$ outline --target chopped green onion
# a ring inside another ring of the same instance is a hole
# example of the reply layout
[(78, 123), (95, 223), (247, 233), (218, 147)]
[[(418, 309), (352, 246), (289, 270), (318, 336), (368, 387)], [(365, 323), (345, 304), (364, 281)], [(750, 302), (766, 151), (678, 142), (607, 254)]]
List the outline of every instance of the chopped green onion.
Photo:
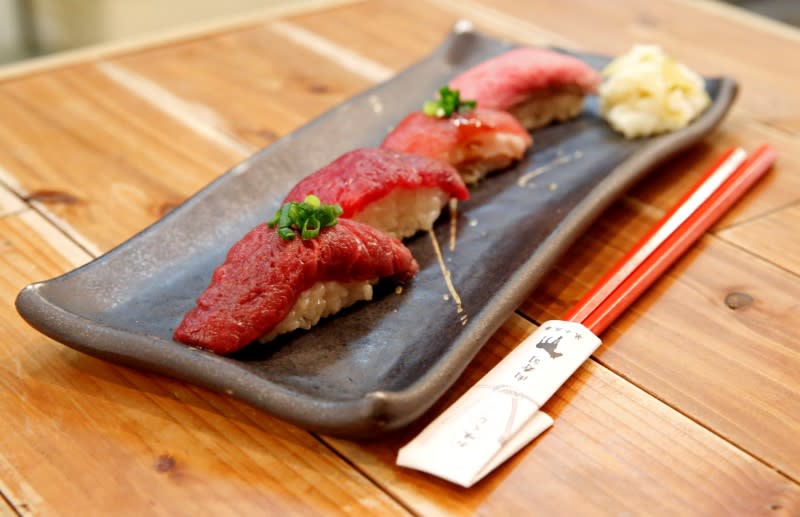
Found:
[(322, 229), (336, 225), (339, 217), (344, 212), (338, 204), (330, 205), (322, 204), (319, 198), (314, 195), (307, 195), (303, 202), (290, 202), (283, 205), (268, 223), (270, 228), (277, 227), (278, 234), (285, 240), (291, 240), (295, 238), (296, 232), (300, 232), (301, 239), (305, 240), (317, 237)]
[(317, 237), (321, 228), (320, 221), (313, 217), (306, 220), (303, 224), (301, 236), (304, 240)]
[(461, 100), (459, 90), (453, 90), (446, 86), (439, 89), (438, 99), (425, 102), (423, 106), (423, 114), (430, 116), (440, 118), (450, 117), (455, 113), (463, 114), (469, 112), (477, 106), (477, 101), (473, 100)]
[(293, 230), (291, 228), (285, 227), (283, 228), (279, 228), (278, 230), (278, 234), (285, 240), (292, 240), (295, 238), (295, 234)]
[(284, 228), (289, 226), (291, 219), (290, 214), (292, 206), (289, 204), (284, 205), (280, 212), (279, 225), (280, 228)]

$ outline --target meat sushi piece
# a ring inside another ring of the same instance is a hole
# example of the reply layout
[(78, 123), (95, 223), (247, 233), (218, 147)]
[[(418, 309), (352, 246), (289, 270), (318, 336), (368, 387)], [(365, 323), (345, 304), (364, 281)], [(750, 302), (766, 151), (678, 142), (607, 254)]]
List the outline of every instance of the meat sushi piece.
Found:
[(369, 300), (372, 296), (372, 285), (382, 278), (404, 283), (415, 275), (419, 267), (408, 249), (400, 242), (367, 225), (341, 218), (335, 226), (321, 229), (315, 238), (286, 240), (266, 224), (258, 225), (231, 248), (224, 263), (215, 270), (210, 285), (198, 299), (195, 307), (186, 314), (173, 335), (177, 341), (207, 349), (219, 354), (227, 354), (237, 351), (255, 340), (265, 342), (280, 334), (300, 328), (309, 328), (321, 319), (360, 300)]
[(477, 100), (478, 106), (509, 111), (529, 130), (542, 127), (554, 121), (564, 121), (576, 116), (582, 111), (584, 95), (595, 93), (602, 79), (600, 74), (579, 59), (547, 49), (526, 47), (515, 49), (483, 62), (455, 77), (450, 83), (451, 88), (460, 90), (463, 97)]
[(485, 109), (480, 106), (465, 113), (458, 112), (446, 117), (429, 116), (421, 112), (414, 112), (408, 115), (385, 139), (382, 144), (383, 148), (424, 156), (448, 163), (456, 168), (466, 183), (474, 183), (491, 171), (501, 169), (520, 159), (532, 142), (531, 136), (510, 113), (492, 109)]
[(322, 203), (339, 204), (343, 211), (342, 217), (350, 218), (373, 226), (397, 238), (403, 238), (414, 234), (420, 230), (431, 229), (445, 204), (452, 198), (465, 201), (470, 195), (457, 171), (448, 164), (422, 156), (417, 156), (385, 149), (363, 148), (348, 152), (321, 169), (301, 180), (286, 197), (284, 202), (300, 201), (310, 194), (316, 195)]

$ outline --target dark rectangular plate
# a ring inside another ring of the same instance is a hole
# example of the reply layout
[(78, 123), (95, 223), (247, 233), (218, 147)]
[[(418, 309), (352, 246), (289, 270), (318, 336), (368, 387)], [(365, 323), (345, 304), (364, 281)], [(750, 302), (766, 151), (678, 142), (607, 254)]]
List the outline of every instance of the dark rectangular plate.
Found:
[[(298, 180), (352, 148), (378, 145), (389, 129), (460, 71), (513, 46), (470, 31), (455, 31), (427, 58), (389, 80), (340, 105), (238, 165), (155, 224), (97, 260), (57, 278), (25, 287), (16, 301), (19, 312), (35, 328), (70, 347), (107, 360), (167, 375), (229, 394), (284, 419), (314, 431), (348, 437), (374, 437), (412, 422), (434, 403), (455, 380), (486, 341), (528, 295), (557, 259), (604, 209), (650, 169), (699, 140), (721, 120), (736, 96), (736, 82), (725, 78), (706, 81), (713, 102), (709, 109), (686, 129), (659, 137), (629, 141), (614, 133), (599, 116), (596, 99), (590, 99), (580, 118), (534, 132), (534, 146), (521, 164), (491, 176), (472, 189), (472, 199), (459, 205), (456, 250), (449, 251), (450, 225), (447, 213), (436, 223), (435, 232), (465, 311), (459, 314), (445, 284), (429, 233), (422, 233), (407, 241), (422, 270), (401, 294), (379, 287), (374, 301), (358, 304), (306, 331), (295, 331), (267, 345), (253, 345), (232, 357), (222, 357), (176, 343), (171, 338), (174, 327), (208, 283), (213, 268), (222, 261), (228, 248), (253, 226), (271, 216), (285, 194)], [(608, 59), (592, 55), (574, 54), (599, 69)], [(535, 171), (539, 176), (520, 187), (521, 176)]]

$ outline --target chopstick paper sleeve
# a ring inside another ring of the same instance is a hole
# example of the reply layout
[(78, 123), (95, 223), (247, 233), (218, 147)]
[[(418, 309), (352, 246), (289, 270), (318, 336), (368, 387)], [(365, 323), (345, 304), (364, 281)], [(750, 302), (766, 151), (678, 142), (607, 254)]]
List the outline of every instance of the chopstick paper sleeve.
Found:
[(538, 410), (591, 354), (602, 341), (579, 322), (550, 321), (543, 324), (519, 345), (452, 406), (445, 411), (414, 439), (399, 451), (397, 464), (433, 474), (465, 487), (472, 485), (552, 424), (552, 418)]

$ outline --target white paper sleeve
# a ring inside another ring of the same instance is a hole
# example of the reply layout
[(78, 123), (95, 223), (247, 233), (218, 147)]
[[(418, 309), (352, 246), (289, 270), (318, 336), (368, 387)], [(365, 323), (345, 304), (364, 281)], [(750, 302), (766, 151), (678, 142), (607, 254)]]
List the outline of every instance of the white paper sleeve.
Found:
[(465, 487), (471, 486), (553, 424), (552, 418), (538, 410), (593, 352), (602, 341), (580, 323), (557, 321), (547, 321), (512, 351), (474, 386), (408, 444), (400, 449), (397, 460), (398, 465), (427, 472)]

